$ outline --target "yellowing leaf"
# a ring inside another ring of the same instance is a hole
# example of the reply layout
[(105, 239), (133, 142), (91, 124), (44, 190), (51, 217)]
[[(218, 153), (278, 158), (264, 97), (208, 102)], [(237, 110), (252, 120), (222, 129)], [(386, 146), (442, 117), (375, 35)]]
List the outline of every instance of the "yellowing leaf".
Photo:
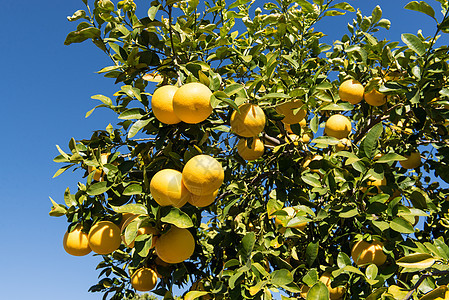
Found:
[(397, 265), (402, 266), (400, 267), (408, 268), (425, 269), (431, 267), (435, 262), (435, 260), (432, 255), (428, 254), (420, 253), (414, 253), (401, 258), (400, 259), (396, 261)]

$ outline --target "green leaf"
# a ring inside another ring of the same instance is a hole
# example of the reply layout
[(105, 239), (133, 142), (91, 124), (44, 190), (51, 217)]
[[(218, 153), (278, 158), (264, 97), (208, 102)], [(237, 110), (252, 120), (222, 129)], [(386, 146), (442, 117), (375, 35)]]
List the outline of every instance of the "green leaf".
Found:
[(365, 273), (367, 278), (372, 280), (376, 279), (376, 278), (378, 274), (378, 269), (376, 265), (374, 264), (370, 264), (366, 269)]
[(50, 212), (49, 211), (49, 215), (55, 217), (59, 217), (65, 215), (67, 211), (67, 209), (62, 205), (57, 204), (51, 197), (49, 197), (51, 202), (52, 202), (52, 208)]
[(396, 264), (402, 267), (407, 268), (425, 269), (430, 267), (434, 264), (436, 260), (434, 259), (432, 255), (424, 253), (414, 253), (401, 258), (400, 259), (396, 261)]
[(134, 123), (133, 124), (129, 130), (127, 137), (130, 138), (134, 137), (139, 131), (150, 123), (151, 119), (146, 119), (144, 120), (139, 120)]
[(57, 171), (56, 172), (53, 176), (52, 178), (54, 178), (60, 175), (64, 172), (76, 164), (69, 164), (71, 165), (67, 165), (63, 167), (62, 167)]
[(327, 10), (324, 15), (325, 16), (336, 16), (345, 15), (345, 12), (335, 11), (337, 10)]
[(399, 161), (406, 160), (406, 158), (398, 154), (394, 153), (388, 153), (383, 155), (377, 160), (375, 161), (378, 163), (386, 163), (394, 161)]
[(69, 45), (73, 43), (80, 43), (90, 38), (92, 39), (97, 38), (101, 36), (101, 31), (97, 28), (93, 27), (89, 27), (83, 29), (71, 32), (68, 34), (64, 42), (64, 45)]
[(70, 192), (70, 191), (69, 187), (67, 187), (64, 193), (64, 198), (65, 204), (69, 207), (78, 205), (78, 202), (77, 202), (74, 194), (73, 196)]
[(382, 11), (380, 6), (378, 5), (373, 9), (372, 14), (372, 23), (374, 24), (376, 23), (381, 19), (382, 15)]
[(151, 6), (148, 11), (148, 16), (151, 21), (154, 21), (155, 19), (156, 13), (158, 12), (160, 5), (156, 5), (158, 6)]
[(113, 210), (117, 213), (126, 213), (139, 214), (143, 214), (147, 215), (148, 213), (147, 209), (144, 205), (140, 204), (125, 204), (127, 205), (119, 206), (114, 206), (110, 205)]
[(230, 85), (229, 85), (225, 88), (223, 92), (226, 93), (226, 94), (228, 97), (233, 95), (237, 93), (241, 90), (242, 90), (244, 86), (242, 84), (234, 83)]
[(78, 10), (71, 16), (69, 16), (67, 17), (68, 21), (75, 21), (86, 17), (86, 12), (83, 10)]
[(319, 246), (319, 242), (310, 242), (306, 248), (306, 261), (309, 266), (312, 266), (318, 255)]
[(130, 184), (132, 185), (128, 185), (123, 192), (123, 195), (127, 195), (128, 196), (133, 195), (137, 195), (142, 193), (142, 186), (139, 184)]
[(412, 1), (408, 3), (404, 8), (407, 9), (420, 12), (425, 14), (431, 17), (435, 20), (435, 13), (432, 7), (424, 1)]
[(358, 268), (351, 266), (347, 266), (342, 269), (344, 271), (346, 271), (352, 273), (354, 273), (360, 275), (364, 277), (365, 276)]
[(86, 191), (88, 195), (94, 196), (95, 195), (99, 195), (104, 193), (110, 189), (111, 187), (107, 182), (103, 181), (104, 182), (98, 182), (93, 184), (88, 187)]
[(193, 223), (190, 217), (185, 213), (179, 209), (174, 207), (162, 207), (161, 220), (163, 222), (169, 223), (174, 225), (178, 227), (179, 228), (188, 228), (193, 227)]
[(305, 11), (309, 13), (314, 12), (314, 8), (312, 4), (309, 2), (305, 0), (297, 0), (296, 3), (298, 3)]
[(382, 295), (386, 292), (387, 292), (388, 288), (386, 287), (382, 287), (377, 289), (365, 299), (368, 300), (375, 300), (382, 299)]
[(351, 265), (351, 261), (349, 257), (346, 253), (340, 251), (337, 257), (337, 264), (339, 268), (344, 268), (346, 266)]
[(206, 291), (189, 291), (184, 297), (185, 300), (192, 300), (197, 299), (210, 293)]
[(401, 35), (401, 39), (409, 48), (415, 52), (420, 56), (423, 56), (426, 52), (426, 50), (424, 45), (420, 39), (416, 36), (412, 34), (405, 33)]
[(339, 3), (330, 7), (330, 8), (334, 8), (344, 10), (351, 12), (355, 12), (355, 10), (349, 3), (345, 2), (340, 2), (342, 3)]
[(134, 246), (137, 253), (140, 257), (147, 257), (151, 249), (152, 244), (152, 235), (144, 234), (140, 235), (135, 238), (135, 244)]
[(242, 242), (242, 245), (241, 252), (245, 260), (250, 258), (252, 250), (253, 250), (255, 243), (256, 238), (254, 232), (248, 232), (243, 238), (241, 244)]
[(126, 86), (122, 86), (121, 89), (128, 97), (132, 98), (134, 97), (140, 101), (142, 101), (141, 99), (140, 90), (137, 88), (132, 87), (134, 86), (128, 85), (124, 85)]
[(382, 123), (378, 123), (370, 129), (365, 138), (362, 142), (361, 144), (361, 148), (362, 148), (366, 156), (370, 158), (373, 157), (377, 148), (378, 141), (383, 131), (383, 127)]
[(92, 98), (90, 99), (94, 99), (99, 100), (104, 104), (110, 107), (113, 105), (112, 100), (110, 98), (103, 95), (95, 95), (90, 97)]
[(292, 281), (293, 283), (293, 276), (290, 271), (289, 271), (285, 269), (281, 269), (279, 270), (275, 270), (275, 271), (271, 273), (271, 281), (273, 285), (282, 287), (282, 286), (290, 284)]
[(319, 175), (315, 174), (307, 173), (303, 175), (302, 174), (301, 179), (306, 183), (314, 187), (321, 187), (322, 185), (319, 179), (320, 178)]
[(145, 114), (145, 113), (142, 109), (138, 108), (130, 108), (132, 109), (128, 109), (120, 114), (118, 117), (120, 119), (128, 120), (133, 119), (141, 119)]
[(391, 229), (400, 233), (409, 234), (414, 233), (414, 229), (412, 225), (407, 221), (404, 219), (399, 217), (395, 217), (390, 223), (390, 227)]
[(324, 106), (319, 109), (321, 111), (331, 110), (334, 111), (349, 111), (353, 110), (354, 106), (350, 103), (348, 102), (345, 102), (341, 103), (331, 103)]
[(327, 287), (324, 283), (320, 282), (317, 282), (311, 287), (307, 294), (307, 300), (329, 300), (329, 291)]
[(282, 93), (270, 93), (268, 94), (267, 94), (262, 97), (261, 96), (261, 100), (270, 99), (285, 99), (290, 98), (290, 96), (286, 94)]
[(336, 145), (340, 142), (337, 138), (329, 136), (321, 136), (312, 140), (311, 143), (313, 143), (325, 145)]

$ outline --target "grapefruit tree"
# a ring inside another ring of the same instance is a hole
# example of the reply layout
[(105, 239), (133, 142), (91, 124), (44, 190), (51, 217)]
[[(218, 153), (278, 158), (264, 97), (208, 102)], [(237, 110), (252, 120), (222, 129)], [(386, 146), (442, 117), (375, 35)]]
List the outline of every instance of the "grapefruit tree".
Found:
[[(90, 41), (112, 60), (98, 72), (118, 84), (113, 95), (91, 96), (102, 103), (97, 106), (117, 113), (117, 120), (102, 130), (96, 130), (89, 139), (70, 139), (67, 152), (58, 147), (60, 154), (53, 160), (64, 165), (54, 176), (75, 168), (80, 176), (76, 191), (65, 190), (63, 205), (54, 201), (50, 216), (65, 216), (69, 224), (60, 237), (69, 254), (84, 255), (91, 249), (101, 254), (100, 279), (89, 291), (104, 293), (107, 299), (133, 298), (136, 290), (152, 292), (167, 299), (179, 296), (189, 299), (270, 299), (280, 292), (293, 299), (416, 299), (446, 292), (449, 281), (449, 205), (447, 184), (449, 180), (449, 89), (448, 46), (438, 46), (437, 39), (449, 31), (448, 0), (438, 0), (442, 16), (426, 1), (410, 1), (404, 8), (427, 15), (436, 26), (431, 35), (403, 33), (399, 42), (377, 39), (376, 32), (391, 27), (378, 5), (367, 17), (346, 2), (331, 0), (258, 2), (243, 0), (228, 3), (224, 0), (156, 0), (138, 7), (133, 1), (83, 0), (86, 8), (75, 12), (68, 20), (79, 24), (65, 39), (65, 45)], [(331, 46), (321, 40), (326, 33), (313, 29), (317, 23), (347, 13), (355, 18)], [(174, 286), (182, 287), (183, 295), (174, 295)]]

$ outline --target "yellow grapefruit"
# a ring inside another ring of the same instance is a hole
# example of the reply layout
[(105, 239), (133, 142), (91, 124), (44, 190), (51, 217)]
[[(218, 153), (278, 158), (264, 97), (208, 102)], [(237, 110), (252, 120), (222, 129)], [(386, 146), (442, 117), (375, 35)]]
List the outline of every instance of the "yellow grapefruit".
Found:
[(201, 154), (193, 157), (186, 163), (182, 172), (182, 180), (186, 188), (192, 193), (199, 196), (210, 195), (219, 189), (224, 179), (224, 171), (220, 163), (212, 157), (208, 155)]
[(167, 233), (164, 234), (159, 237), (155, 247), (156, 253), (159, 258), (165, 262), (173, 264), (182, 262), (190, 257), (194, 253), (195, 245), (195, 241), (192, 235), (189, 230), (172, 226)]
[(336, 145), (335, 146), (335, 150), (336, 152), (345, 150), (349, 150), (351, 146), (351, 142), (350, 140), (346, 138), (342, 138), (338, 144)]
[(361, 240), (354, 244), (351, 253), (352, 258), (357, 265), (361, 266), (369, 264), (374, 264), (378, 266), (382, 265), (386, 262), (387, 257), (383, 251), (382, 246), (383, 248), (383, 243), (379, 241), (372, 241), (371, 243)]
[(83, 256), (88, 254), (92, 251), (88, 243), (88, 234), (83, 232), (81, 224), (77, 224), (74, 230), (70, 232), (67, 231), (64, 235), (63, 242), (63, 246), (66, 252), (71, 255), (78, 256)]
[[(306, 110), (302, 109), (300, 109), (304, 104), (301, 100), (296, 99), (281, 104), (276, 107), (276, 111), (281, 114), (285, 116), (282, 120), (283, 123), (288, 124), (294, 124), (298, 123), (303, 120), (306, 115)], [(296, 111), (298, 109), (300, 110)]]
[(175, 114), (173, 110), (173, 97), (175, 93), (178, 89), (176, 86), (166, 85), (155, 90), (152, 97), (151, 102), (152, 109), (155, 116), (159, 121), (165, 124), (175, 124), (181, 122), (181, 120)]
[(212, 107), (210, 103), (210, 97), (213, 95), (210, 89), (202, 83), (193, 82), (181, 86), (175, 93), (173, 97), (173, 110), (176, 116), (185, 123), (194, 124), (199, 123), (207, 119), (212, 112)]
[(350, 133), (352, 128), (350, 120), (346, 117), (342, 115), (338, 114), (334, 114), (336, 115), (333, 115), (326, 121), (325, 126), (325, 133), (329, 136), (336, 137), (334, 138), (340, 139), (347, 138)]
[(243, 159), (251, 161), (251, 160), (255, 160), (259, 158), (263, 155), (264, 151), (264, 143), (258, 138), (254, 137), (250, 148), (248, 145), (248, 141), (245, 139), (240, 139), (237, 145), (237, 150), (239, 154)]
[(409, 155), (403, 155), (406, 159), (407, 160), (400, 161), (400, 164), (403, 168), (408, 169), (414, 169), (420, 166), (421, 164), (421, 159), (420, 152), (416, 151), (417, 152), (413, 152)]
[(151, 180), (150, 185), (150, 190), (151, 194), (157, 203), (161, 206), (167, 206), (171, 205), (175, 207), (182, 207), (186, 203), (189, 196), (189, 192), (182, 180), (182, 173), (176, 170), (170, 169), (164, 169), (159, 171), (155, 174)]
[(157, 274), (153, 269), (144, 267), (135, 271), (131, 277), (131, 283), (132, 287), (138, 291), (146, 292), (147, 291), (151, 291), (156, 285), (158, 279)]
[(341, 286), (339, 286), (332, 288), (331, 285), (332, 281), (331, 276), (331, 274), (327, 272), (325, 272), (320, 278), (319, 280), (326, 285), (329, 291), (329, 295), (331, 300), (334, 300), (341, 299), (346, 291), (346, 288)]
[[(383, 179), (377, 179), (373, 177), (370, 177), (366, 183), (367, 187), (362, 187), (362, 192), (364, 193), (370, 188), (374, 186), (377, 187), (377, 193), (380, 193), (383, 191), (379, 188), (382, 186), (386, 186), (387, 184), (385, 176)], [(368, 192), (368, 195), (375, 195), (376, 193), (372, 192)]]
[(309, 143), (310, 141), (313, 137), (313, 133), (311, 132), (308, 132), (304, 133), (300, 139), (301, 142), (305, 144)]
[[(89, 174), (94, 171), (95, 171), (93, 178), (96, 181), (103, 181), (104, 179), (103, 177), (104, 173), (100, 166), (99, 168), (98, 168), (94, 166), (88, 166), (88, 172)], [(110, 154), (111, 153), (102, 153), (100, 156), (100, 158), (101, 164), (105, 164), (108, 162), (108, 158)]]
[(380, 106), (386, 103), (386, 95), (380, 92), (375, 89), (373, 89), (367, 93), (365, 93), (364, 98), (367, 103), (372, 106)]
[(119, 248), (121, 241), (120, 230), (118, 226), (113, 223), (109, 221), (100, 221), (91, 227), (88, 236), (88, 240), (90, 248), (96, 253), (104, 255), (109, 254), (113, 252)]
[(339, 90), (338, 92), (341, 100), (348, 102), (354, 105), (357, 104), (362, 101), (364, 94), (364, 88), (362, 84), (358, 81), (354, 79), (350, 79), (345, 81), (340, 85)]
[(257, 105), (246, 103), (239, 106), (239, 111), (241, 112), (234, 111), (231, 116), (230, 121), (231, 128), (233, 132), (240, 136), (245, 137), (254, 137), (258, 135), (264, 129), (266, 120), (265, 114), (261, 108)]
[(217, 189), (214, 193), (206, 195), (201, 196), (190, 193), (190, 197), (188, 198), (188, 202), (193, 205), (197, 207), (205, 207), (211, 205), (215, 200), (218, 193), (218, 191)]

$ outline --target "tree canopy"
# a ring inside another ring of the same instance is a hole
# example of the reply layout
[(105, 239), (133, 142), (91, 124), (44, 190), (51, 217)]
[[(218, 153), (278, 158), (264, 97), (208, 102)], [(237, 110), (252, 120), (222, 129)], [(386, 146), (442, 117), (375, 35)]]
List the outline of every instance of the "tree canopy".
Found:
[[(89, 291), (103, 293), (112, 300), (134, 296), (137, 270), (149, 268), (157, 281), (151, 291), (167, 299), (182, 296), (186, 299), (271, 299), (281, 291), (284, 299), (434, 299), (448, 297), (449, 269), (449, 188), (449, 149), (448, 136), (449, 114), (449, 46), (436, 46), (437, 39), (449, 31), (448, 0), (438, 0), (442, 15), (425, 1), (410, 1), (404, 8), (426, 14), (435, 25), (434, 35), (403, 33), (400, 41), (378, 40), (376, 33), (391, 27), (378, 5), (367, 17), (346, 2), (334, 0), (280, 0), (271, 2), (210, 0), (155, 0), (139, 8), (133, 1), (83, 0), (85, 7), (67, 18), (78, 25), (66, 36), (65, 45), (91, 40), (112, 62), (97, 72), (115, 81), (118, 90), (112, 95), (96, 94), (91, 98), (101, 103), (85, 115), (94, 118), (96, 108), (110, 109), (118, 115), (105, 129), (94, 130), (90, 139), (70, 139), (67, 152), (58, 146), (59, 155), (53, 161), (65, 164), (55, 173), (55, 177), (72, 168), (80, 177), (76, 191), (65, 190), (63, 205), (52, 201), (51, 216), (66, 216), (69, 224), (67, 230), (92, 241), (91, 229), (104, 220), (117, 238), (117, 250), (103, 255), (98, 267), (100, 279)], [(321, 41), (326, 34), (315, 29), (318, 23), (347, 12), (355, 17), (341, 37), (333, 37), (332, 46)], [(174, 86), (173, 94), (160, 96), (161, 107), (157, 107), (154, 92), (163, 86)], [(200, 115), (209, 108), (197, 109), (202, 97), (211, 108), (205, 118)], [(185, 295), (174, 295), (173, 286), (183, 287)], [(205, 91), (197, 92), (190, 83), (200, 83)], [(181, 120), (162, 119), (163, 112)], [(166, 169), (175, 170), (162, 176), (159, 172)], [(167, 102), (175, 112), (167, 112)], [(71, 247), (69, 237), (63, 246)]]

